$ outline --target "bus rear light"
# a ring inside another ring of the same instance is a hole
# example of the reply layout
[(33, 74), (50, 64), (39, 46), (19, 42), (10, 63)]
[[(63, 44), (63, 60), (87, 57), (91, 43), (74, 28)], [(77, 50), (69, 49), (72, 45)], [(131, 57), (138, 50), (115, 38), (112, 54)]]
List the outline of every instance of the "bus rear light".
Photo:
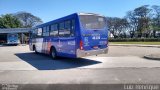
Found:
[(80, 41), (80, 50), (83, 50), (83, 43), (84, 42)]

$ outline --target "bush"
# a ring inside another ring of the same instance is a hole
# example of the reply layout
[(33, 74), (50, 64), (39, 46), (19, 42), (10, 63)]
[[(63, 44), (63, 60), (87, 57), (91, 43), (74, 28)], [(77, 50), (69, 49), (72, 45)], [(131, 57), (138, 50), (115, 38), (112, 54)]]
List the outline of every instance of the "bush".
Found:
[(160, 42), (160, 38), (119, 38), (113, 39), (115, 38), (109, 38), (109, 41), (112, 42)]

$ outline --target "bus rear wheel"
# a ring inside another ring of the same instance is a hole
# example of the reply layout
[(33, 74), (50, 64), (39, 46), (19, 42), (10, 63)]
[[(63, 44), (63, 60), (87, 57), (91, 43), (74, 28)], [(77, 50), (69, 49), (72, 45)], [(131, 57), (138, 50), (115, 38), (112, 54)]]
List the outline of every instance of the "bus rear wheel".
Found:
[(37, 50), (35, 46), (33, 46), (33, 50), (34, 50), (36, 54), (38, 54)]
[(36, 49), (35, 47), (35, 53), (38, 54), (39, 54)]
[(55, 59), (57, 56), (55, 48), (51, 48), (50, 57), (51, 55), (52, 59)]

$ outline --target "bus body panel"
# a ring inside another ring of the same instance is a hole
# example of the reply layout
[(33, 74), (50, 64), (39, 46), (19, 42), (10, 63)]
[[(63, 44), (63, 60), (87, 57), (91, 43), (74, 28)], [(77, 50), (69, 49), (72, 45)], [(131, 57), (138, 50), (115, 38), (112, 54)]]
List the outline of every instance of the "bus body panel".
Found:
[(84, 50), (91, 50), (102, 49), (107, 47), (107, 32), (103, 30), (93, 31), (89, 30), (87, 31), (83, 31), (82, 34), (83, 32), (82, 36), (83, 46)]
[(36, 49), (37, 52), (41, 53), (42, 51), (43, 40), (45, 39), (41, 38), (37, 38), (36, 41), (35, 45)]
[(63, 53), (70, 55), (74, 54), (75, 55), (76, 54), (76, 50), (75, 46), (76, 44), (75, 37), (65, 38), (66, 37), (62, 38), (59, 38), (59, 40), (58, 45), (57, 45), (59, 50), (58, 51), (58, 52)]
[[(81, 49), (77, 49), (77, 57), (91, 56), (92, 55), (104, 54), (108, 53), (108, 34), (107, 27), (106, 23), (103, 23), (103, 26), (106, 26), (102, 28), (92, 28), (95, 27), (95, 25), (93, 25), (93, 27), (89, 28), (87, 26), (88, 25), (95, 24), (94, 22), (95, 18), (99, 19), (100, 17), (100, 19), (104, 18), (103, 16), (92, 14), (83, 14), (82, 17), (80, 13), (79, 17), (80, 29), (81, 34), (80, 32), (80, 39), (79, 39), (82, 43), (82, 47)], [(94, 17), (92, 21), (92, 19), (91, 17), (90, 19), (90, 15), (93, 15)], [(87, 17), (83, 19), (83, 15), (85, 16), (89, 16), (89, 18)], [(87, 28), (85, 28), (85, 24), (86, 25)], [(90, 22), (91, 20), (92, 22), (92, 23)]]
[[(74, 19), (75, 21), (74, 36), (64, 37), (59, 36), (57, 37), (49, 36), (45, 36), (41, 38), (34, 38), (30, 39), (30, 50), (34, 50), (33, 47), (34, 46), (39, 50), (37, 51), (43, 53), (47, 54), (50, 54), (51, 47), (54, 47), (56, 50), (57, 56), (65, 57), (69, 57), (74, 58), (87, 56), (94, 55), (103, 54), (108, 52), (108, 41), (107, 43), (108, 37), (108, 33), (106, 29), (100, 30), (86, 30), (83, 28), (82, 27), (81, 22), (77, 13), (74, 13), (74, 14), (58, 19), (44, 24), (40, 25), (34, 28), (40, 28), (44, 27), (48, 25), (52, 25), (54, 23), (59, 23), (63, 21), (68, 20)], [(83, 50), (82, 48), (81, 50), (80, 43), (83, 42), (82, 47), (83, 45)]]
[(80, 40), (83, 42), (83, 48), (82, 50), (78, 49), (77, 50), (77, 57), (82, 57), (94, 55), (104, 54), (108, 53), (108, 39), (107, 34), (109, 34), (105, 31), (104, 30), (100, 31), (82, 31), (82, 35)]
[(50, 50), (52, 46), (53, 47), (56, 49), (57, 55), (58, 56), (63, 56), (64, 55), (66, 57), (73, 57), (74, 56), (75, 58), (76, 54), (75, 56), (76, 52), (76, 48), (75, 45), (76, 47), (75, 43), (76, 45), (75, 37), (65, 38), (57, 38), (47, 37), (46, 39), (45, 37), (43, 42), (42, 49), (42, 53), (49, 54), (50, 54)]

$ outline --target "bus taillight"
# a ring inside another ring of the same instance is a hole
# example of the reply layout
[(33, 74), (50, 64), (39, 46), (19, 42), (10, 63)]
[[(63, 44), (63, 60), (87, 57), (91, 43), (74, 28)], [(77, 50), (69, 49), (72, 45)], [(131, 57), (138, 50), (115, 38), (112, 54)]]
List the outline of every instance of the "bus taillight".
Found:
[(83, 50), (83, 43), (81, 39), (80, 44), (80, 50)]

